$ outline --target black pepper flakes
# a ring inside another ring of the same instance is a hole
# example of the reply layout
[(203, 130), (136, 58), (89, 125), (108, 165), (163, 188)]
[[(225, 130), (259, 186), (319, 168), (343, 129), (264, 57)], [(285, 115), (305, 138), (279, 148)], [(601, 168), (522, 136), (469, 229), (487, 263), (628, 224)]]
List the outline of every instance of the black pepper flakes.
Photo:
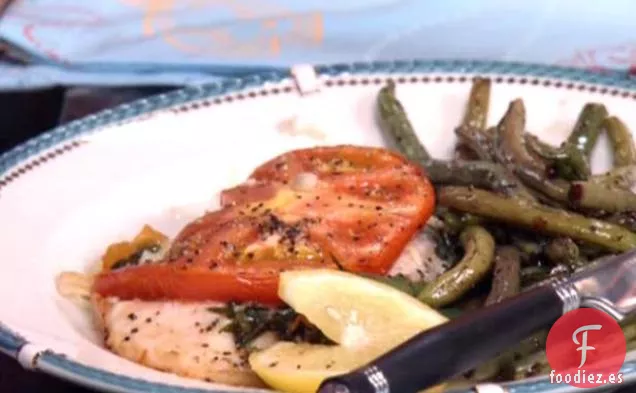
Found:
[(136, 327), (132, 329), (131, 330), (130, 334), (132, 334), (130, 335), (138, 333), (139, 329)]
[(128, 314), (128, 319), (132, 321), (136, 320), (137, 319), (137, 315), (135, 313), (132, 313)]

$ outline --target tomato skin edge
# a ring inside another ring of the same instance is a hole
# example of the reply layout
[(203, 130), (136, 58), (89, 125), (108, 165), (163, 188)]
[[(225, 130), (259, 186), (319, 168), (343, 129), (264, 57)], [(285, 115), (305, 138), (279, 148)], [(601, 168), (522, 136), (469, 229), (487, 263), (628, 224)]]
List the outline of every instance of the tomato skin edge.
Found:
[(134, 299), (149, 301), (177, 301), (192, 302), (207, 301), (230, 302), (255, 302), (266, 305), (279, 306), (284, 304), (278, 296), (279, 275), (284, 270), (299, 270), (332, 267), (324, 264), (301, 264), (283, 267), (276, 263), (260, 267), (221, 266), (212, 270), (206, 267), (159, 263), (161, 264), (148, 264), (111, 271), (105, 271), (97, 275), (91, 291), (103, 297), (116, 297), (127, 300)]

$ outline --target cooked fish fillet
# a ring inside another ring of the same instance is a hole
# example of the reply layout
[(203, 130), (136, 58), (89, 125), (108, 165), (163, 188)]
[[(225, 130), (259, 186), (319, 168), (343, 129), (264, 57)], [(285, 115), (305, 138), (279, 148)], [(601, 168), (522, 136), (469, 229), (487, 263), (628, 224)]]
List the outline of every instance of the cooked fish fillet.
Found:
[[(247, 353), (236, 349), (233, 337), (230, 333), (221, 331), (230, 320), (212, 309), (224, 305), (212, 302), (191, 303), (134, 301), (122, 301), (115, 299), (102, 299), (95, 297), (93, 301), (98, 320), (103, 330), (105, 346), (113, 352), (130, 360), (152, 368), (186, 377), (232, 385), (242, 386), (265, 387), (264, 383), (251, 371), (247, 359)], [(259, 338), (254, 345), (263, 349), (276, 341), (275, 336), (269, 334)]]
[(402, 275), (414, 281), (430, 281), (434, 279), (444, 272), (444, 261), (437, 256), (435, 252), (435, 243), (425, 231), (421, 231), (413, 236), (413, 238), (407, 245), (392, 267), (388, 274), (391, 276)]

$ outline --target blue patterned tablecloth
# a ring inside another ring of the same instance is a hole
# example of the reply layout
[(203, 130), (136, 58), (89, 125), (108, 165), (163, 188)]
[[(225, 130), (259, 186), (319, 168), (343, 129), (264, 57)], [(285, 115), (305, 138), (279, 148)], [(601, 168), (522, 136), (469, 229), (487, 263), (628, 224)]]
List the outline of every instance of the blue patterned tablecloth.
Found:
[(349, 0), (336, 1), (313, 0), (17, 0), (0, 21), (0, 37), (28, 53), (32, 66), (0, 65), (0, 88), (24, 88), (49, 85), (82, 83), (99, 85), (190, 84), (215, 80), (231, 75), (284, 68), (297, 63), (325, 63), (416, 58), (431, 59), (490, 59), (566, 65), (591, 68), (625, 68), (636, 62), (636, 25), (633, 21), (636, 5), (634, 0)]

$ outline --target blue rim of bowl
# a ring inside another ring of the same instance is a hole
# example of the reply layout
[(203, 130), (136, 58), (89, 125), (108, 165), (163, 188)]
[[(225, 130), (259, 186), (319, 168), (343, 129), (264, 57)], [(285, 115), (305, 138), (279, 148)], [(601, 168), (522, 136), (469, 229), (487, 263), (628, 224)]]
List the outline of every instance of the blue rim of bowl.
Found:
[[(87, 134), (104, 126), (130, 120), (144, 114), (185, 104), (191, 102), (237, 92), (250, 88), (260, 87), (267, 83), (279, 83), (291, 76), (289, 71), (273, 71), (240, 78), (229, 78), (220, 82), (188, 87), (142, 99), (94, 114), (58, 127), (25, 142), (0, 156), (0, 178), (15, 166), (26, 161), (45, 150), (81, 135)], [(536, 64), (490, 61), (434, 60), (405, 60), (394, 61), (323, 65), (315, 66), (316, 72), (322, 76), (335, 77), (343, 75), (384, 74), (415, 74), (438, 73), (467, 74), (489, 74), (545, 78), (599, 85), (636, 91), (636, 78), (632, 78), (627, 72), (616, 71), (592, 72), (580, 69)], [(37, 369), (82, 385), (118, 392), (189, 393), (227, 393), (228, 390), (188, 388), (161, 383), (156, 383), (109, 372), (82, 364), (50, 351), (45, 351), (37, 359)], [(503, 384), (509, 393), (535, 393), (563, 391), (566, 385), (554, 384), (544, 377), (525, 381)], [(22, 347), (28, 342), (17, 333), (10, 330), (0, 322), (0, 351), (16, 357)], [(627, 381), (636, 379), (636, 360), (628, 360), (621, 370)]]

